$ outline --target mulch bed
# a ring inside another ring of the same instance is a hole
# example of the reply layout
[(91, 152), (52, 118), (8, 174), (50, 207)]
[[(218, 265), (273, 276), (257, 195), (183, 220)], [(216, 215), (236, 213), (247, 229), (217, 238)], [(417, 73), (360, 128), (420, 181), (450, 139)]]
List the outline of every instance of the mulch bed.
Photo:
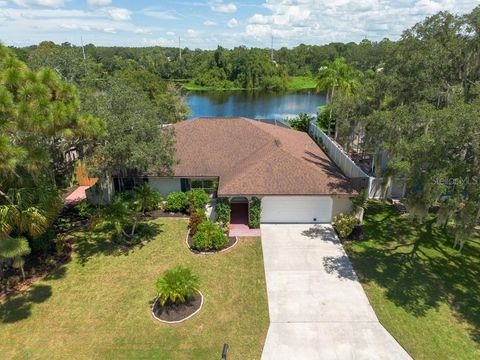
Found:
[(159, 218), (176, 218), (180, 217), (185, 218), (189, 218), (189, 215), (182, 213), (164, 212), (166, 211), (160, 210), (155, 210), (147, 213), (146, 216), (151, 220)]
[(153, 305), (152, 312), (156, 318), (162, 321), (169, 322), (179, 322), (186, 319), (197, 311), (201, 308), (203, 302), (201, 293), (198, 291), (192, 299), (188, 299), (185, 303), (177, 305), (168, 302), (163, 306), (160, 305), (156, 299)]
[(346, 241), (364, 241), (365, 239), (364, 233), (363, 229), (361, 225), (356, 225), (358, 226), (355, 226), (351, 234), (347, 237)]
[[(25, 281), (21, 280), (13, 287), (8, 287), (4, 284), (0, 284), (0, 303), (5, 301), (9, 298), (24, 291), (28, 290), (31, 285), (47, 277), (53, 273), (63, 265), (67, 263), (71, 260), (72, 246), (71, 242), (65, 242), (64, 256), (53, 256), (49, 257), (55, 262), (53, 264), (47, 265), (40, 264), (38, 258), (33, 260), (27, 258), (24, 269), (25, 269), (26, 277)], [(15, 274), (13, 273), (9, 274), (7, 271), (5, 278)], [(32, 274), (32, 268), (35, 268), (35, 272)], [(17, 274), (18, 278), (19, 274)]]
[(190, 235), (190, 232), (187, 239), (188, 247), (190, 251), (196, 254), (210, 254), (217, 253), (225, 250), (235, 245), (237, 241), (237, 237), (228, 237), (228, 241), (225, 245), (225, 246), (217, 250), (213, 249), (214, 250), (204, 250), (200, 251), (192, 248), (193, 242), (193, 236)]

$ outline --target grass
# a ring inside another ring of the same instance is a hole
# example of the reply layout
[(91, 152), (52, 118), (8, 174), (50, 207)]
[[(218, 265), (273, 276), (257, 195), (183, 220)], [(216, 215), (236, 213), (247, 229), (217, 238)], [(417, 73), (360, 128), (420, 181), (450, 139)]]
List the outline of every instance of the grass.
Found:
[(380, 321), (408, 352), (416, 359), (480, 359), (480, 237), (476, 237), (466, 244), (462, 254), (452, 248), (453, 239), (449, 232), (438, 229), (433, 224), (433, 219), (429, 219), (425, 225), (415, 225), (399, 214), (393, 206), (373, 201), (367, 209), (364, 228), (367, 241), (347, 244), (347, 250), (370, 301)]
[[(118, 250), (100, 234), (84, 233), (79, 235), (72, 261), (47, 278), (31, 287), (26, 293), (12, 298), (0, 306), (0, 351), (2, 359), (53, 359), (57, 358), (94, 359), (215, 359), (220, 357), (224, 341), (230, 345), (229, 359), (259, 359), (269, 323), (261, 245), (260, 238), (243, 238), (235, 247), (224, 253), (206, 256), (194, 255), (187, 249), (184, 241), (187, 224), (182, 220), (169, 219), (150, 223), (156, 228), (157, 234), (153, 240), (127, 253)], [(199, 276), (205, 300), (202, 310), (191, 319), (181, 324), (170, 325), (159, 323), (150, 316), (150, 303), (154, 297), (154, 282), (165, 270), (176, 265), (188, 266)]]
[(293, 77), (289, 77), (288, 86), (288, 90), (300, 90), (315, 89), (317, 84), (317, 82), (315, 78), (310, 76), (291, 76)]
[[(315, 89), (317, 83), (315, 78), (308, 76), (293, 76), (288, 78), (287, 91), (295, 91), (311, 89)], [(240, 88), (228, 88), (214, 87), (202, 86), (196, 84), (191, 80), (182, 84), (185, 90), (192, 91), (226, 91), (247, 90)]]

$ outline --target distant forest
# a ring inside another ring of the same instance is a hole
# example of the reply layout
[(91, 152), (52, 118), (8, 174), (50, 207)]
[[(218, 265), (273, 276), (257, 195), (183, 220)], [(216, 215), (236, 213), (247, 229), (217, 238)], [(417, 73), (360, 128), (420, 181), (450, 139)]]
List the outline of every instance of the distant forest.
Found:
[(34, 46), (13, 49), (19, 59), (25, 62), (34, 70), (46, 65), (56, 70), (64, 80), (76, 82), (85, 78), (105, 79), (119, 71), (144, 70), (159, 78), (189, 83), (197, 86), (220, 89), (257, 89), (280, 90), (286, 89), (290, 78), (295, 77), (314, 78), (323, 62), (332, 60), (343, 56), (347, 62), (360, 70), (377, 69), (395, 48), (395, 42), (386, 39), (379, 42), (365, 40), (360, 43), (333, 43), (325, 45), (300, 45), (290, 49), (284, 47), (273, 51), (273, 62), (271, 58), (271, 49), (239, 47), (226, 49), (219, 46), (216, 50), (184, 49), (161, 47), (134, 48), (130, 47), (103, 47), (89, 44), (84, 47), (85, 58), (81, 47), (66, 43), (59, 45), (46, 41)]

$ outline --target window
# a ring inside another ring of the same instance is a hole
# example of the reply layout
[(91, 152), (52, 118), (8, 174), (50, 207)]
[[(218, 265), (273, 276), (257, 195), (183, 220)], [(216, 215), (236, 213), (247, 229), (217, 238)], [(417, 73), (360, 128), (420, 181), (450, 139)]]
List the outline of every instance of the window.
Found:
[(189, 188), (194, 189), (202, 189), (206, 192), (210, 194), (216, 193), (217, 189), (217, 182), (216, 180), (206, 179), (191, 179), (190, 181)]

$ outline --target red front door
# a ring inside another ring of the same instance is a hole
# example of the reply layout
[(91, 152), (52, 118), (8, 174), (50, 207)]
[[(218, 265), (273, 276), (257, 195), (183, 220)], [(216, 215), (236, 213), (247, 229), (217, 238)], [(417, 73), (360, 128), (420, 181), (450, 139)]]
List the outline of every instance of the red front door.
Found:
[(231, 203), (231, 221), (230, 221), (232, 225), (247, 225), (248, 227), (248, 203)]

